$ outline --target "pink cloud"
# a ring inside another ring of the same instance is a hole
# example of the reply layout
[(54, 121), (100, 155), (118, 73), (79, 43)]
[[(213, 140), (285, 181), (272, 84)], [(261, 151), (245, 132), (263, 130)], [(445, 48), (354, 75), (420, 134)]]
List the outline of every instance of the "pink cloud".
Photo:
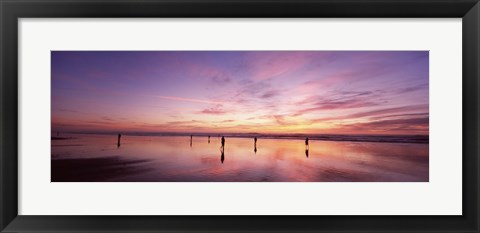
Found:
[(215, 101), (205, 100), (201, 99), (187, 98), (172, 96), (155, 96), (162, 99), (170, 100), (181, 101), (182, 101), (198, 103), (215, 104), (221, 104), (224, 103), (219, 101)]
[(218, 115), (222, 115), (227, 113), (226, 111), (219, 108), (209, 108), (205, 109), (199, 112), (205, 114)]

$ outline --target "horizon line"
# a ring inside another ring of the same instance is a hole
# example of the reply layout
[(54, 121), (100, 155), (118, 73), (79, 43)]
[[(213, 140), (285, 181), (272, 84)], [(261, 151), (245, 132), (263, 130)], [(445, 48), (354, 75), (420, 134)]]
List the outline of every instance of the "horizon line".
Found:
[(153, 132), (131, 131), (68, 131), (52, 130), (51, 133), (52, 135), (58, 133), (87, 134), (126, 134), (124, 135), (132, 134), (154, 135), (163, 134), (176, 135), (180, 135), (191, 136), (189, 135), (198, 136), (208, 136), (231, 135), (254, 135), (277, 136), (333, 136), (337, 135), (346, 136), (429, 136), (429, 134), (366, 134), (344, 133), (266, 133), (250, 132), (246, 133), (234, 132), (225, 132), (221, 133), (217, 132)]

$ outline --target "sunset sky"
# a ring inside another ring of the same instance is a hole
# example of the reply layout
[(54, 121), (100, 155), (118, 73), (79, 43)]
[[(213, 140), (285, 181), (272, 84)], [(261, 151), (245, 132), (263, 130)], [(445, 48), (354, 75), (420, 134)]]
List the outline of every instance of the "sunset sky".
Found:
[(429, 51), (297, 51), (170, 51), (53, 51), (51, 55), (52, 83), (52, 131), (71, 132), (139, 132), (226, 133), (271, 133), (348, 134), (428, 134), (429, 120), (428, 94), (429, 82)]

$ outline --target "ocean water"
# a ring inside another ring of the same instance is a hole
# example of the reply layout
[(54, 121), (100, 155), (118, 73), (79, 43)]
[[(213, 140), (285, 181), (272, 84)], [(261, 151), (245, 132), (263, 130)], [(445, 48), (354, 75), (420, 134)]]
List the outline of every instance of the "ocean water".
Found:
[(255, 147), (253, 137), (226, 137), (225, 147), (222, 154), (220, 137), (211, 137), (210, 142), (206, 136), (194, 136), (191, 142), (190, 136), (140, 136), (122, 135), (121, 146), (117, 147), (117, 135), (72, 134), (63, 136), (64, 140), (52, 140), (51, 150), (52, 168), (52, 182), (429, 182), (429, 144), (395, 137), (394, 141), (380, 142), (373, 140), (362, 141), (358, 140), (310, 140), (308, 150), (304, 139), (290, 138), (259, 138)]

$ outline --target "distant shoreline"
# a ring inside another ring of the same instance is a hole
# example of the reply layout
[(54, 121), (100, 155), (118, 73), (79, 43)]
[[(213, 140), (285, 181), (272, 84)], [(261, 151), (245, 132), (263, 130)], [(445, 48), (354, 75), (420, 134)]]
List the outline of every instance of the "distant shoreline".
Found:
[[(252, 138), (256, 137), (259, 139), (277, 139), (300, 140), (304, 140), (308, 137), (309, 140), (350, 142), (368, 142), (391, 143), (406, 143), (429, 144), (429, 135), (326, 135), (303, 135), (299, 134), (291, 135), (280, 135), (258, 134), (203, 134), (168, 133), (124, 133), (121, 135), (130, 136), (140, 136), (163, 137), (167, 136), (180, 137), (206, 137), (210, 136), (213, 138), (223, 136), (227, 138)], [(80, 133), (82, 132), (74, 133), (70, 132), (66, 134), (103, 135), (117, 135), (113, 133)], [(72, 138), (62, 138), (52, 137), (52, 140), (57, 140), (70, 139)]]

